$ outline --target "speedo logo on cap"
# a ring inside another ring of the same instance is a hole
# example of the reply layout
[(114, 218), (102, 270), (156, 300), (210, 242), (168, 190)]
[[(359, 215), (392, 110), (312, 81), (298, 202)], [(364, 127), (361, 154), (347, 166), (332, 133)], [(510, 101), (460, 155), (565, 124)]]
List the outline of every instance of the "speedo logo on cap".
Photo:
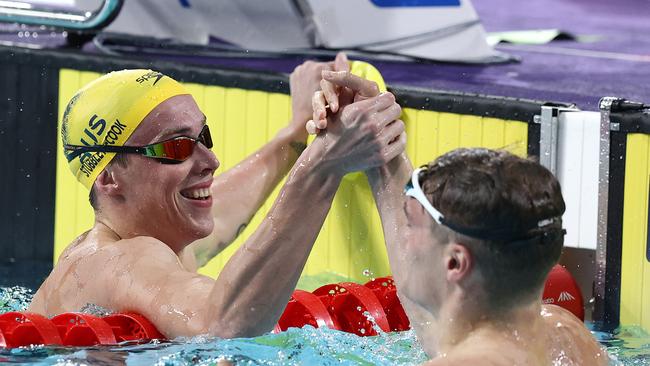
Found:
[(154, 79), (155, 79), (152, 85), (154, 85), (164, 76), (161, 72), (151, 71), (137, 78), (136, 81), (137, 82), (141, 84), (149, 80)]

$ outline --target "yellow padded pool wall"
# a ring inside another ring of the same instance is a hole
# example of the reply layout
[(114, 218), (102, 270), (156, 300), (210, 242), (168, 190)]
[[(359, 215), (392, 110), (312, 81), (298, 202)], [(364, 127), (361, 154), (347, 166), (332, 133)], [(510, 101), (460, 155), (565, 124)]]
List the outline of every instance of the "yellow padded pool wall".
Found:
[(650, 135), (642, 134), (629, 134), (627, 138), (624, 195), (621, 267), (620, 321), (621, 325), (639, 325), (645, 329), (650, 331), (650, 263), (646, 258), (646, 253), (648, 214), (648, 194), (650, 185)]
[[(303, 274), (316, 275), (326, 272), (335, 273), (355, 281), (364, 282), (374, 277), (390, 274), (379, 217), (365, 175), (360, 172), (346, 176), (336, 196), (330, 213), (324, 224)], [(207, 117), (214, 141), (214, 151), (221, 163), (218, 174), (233, 166), (273, 137), (290, 119), (290, 99), (288, 95), (261, 91), (195, 84), (185, 84)], [(523, 122), (405, 108), (403, 114), (408, 138), (407, 151), (415, 166), (424, 164), (457, 147), (485, 147), (505, 149), (521, 156), (526, 156), (528, 141), (527, 123)], [(68, 169), (59, 138), (57, 160), (55, 226), (55, 261), (67, 245), (79, 235), (92, 227), (95, 217), (88, 201), (88, 191), (78, 183)], [(237, 240), (200, 270), (204, 274), (215, 277), (233, 253), (260, 223), (278, 193), (277, 188)], [(59, 129), (66, 103), (80, 87), (101, 75), (96, 73), (65, 69), (60, 71), (59, 102)]]

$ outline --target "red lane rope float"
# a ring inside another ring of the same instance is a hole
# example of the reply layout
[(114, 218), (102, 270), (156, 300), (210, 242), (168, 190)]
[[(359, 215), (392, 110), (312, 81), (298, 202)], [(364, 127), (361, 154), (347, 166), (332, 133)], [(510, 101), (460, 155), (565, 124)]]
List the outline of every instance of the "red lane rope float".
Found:
[(58, 328), (63, 340), (63, 344), (67, 346), (80, 346), (104, 344), (116, 344), (117, 342), (111, 327), (104, 321), (100, 318), (89, 314), (77, 313), (64, 313), (54, 317), (51, 320)]
[(380, 277), (372, 280), (363, 285), (371, 289), (380, 302), (385, 312), (391, 331), (402, 331), (410, 329), (410, 322), (397, 296), (396, 288), (392, 277)]
[[(333, 319), (339, 324), (340, 330), (356, 334), (360, 336), (369, 336), (378, 334), (372, 325), (376, 324), (383, 332), (390, 332), (390, 327), (381, 303), (370, 289), (366, 287), (355, 283), (347, 282), (342, 283), (326, 285), (319, 288), (313, 292), (325, 305)], [(368, 314), (374, 319), (374, 323), (369, 319)]]
[(78, 313), (64, 313), (49, 319), (41, 315), (27, 312), (11, 312), (0, 315), (0, 347), (11, 348), (32, 345), (53, 345), (76, 346), (112, 345), (125, 341), (147, 341), (153, 339), (164, 339), (165, 337), (144, 317), (136, 313), (114, 314), (102, 318), (88, 314)]
[(62, 345), (63, 343), (59, 333), (56, 327), (50, 320), (43, 316), (38, 314), (26, 312), (10, 312), (0, 315), (0, 347), (13, 348), (33, 344), (43, 344)]
[(276, 331), (284, 331), (291, 327), (302, 327), (306, 325), (310, 325), (317, 328), (324, 327), (328, 327), (332, 329), (340, 329), (338, 322), (331, 316), (326, 307), (317, 296), (309, 292), (301, 290), (296, 290), (291, 297), (286, 308), (278, 322)]
[(146, 341), (154, 339), (165, 339), (165, 337), (156, 329), (154, 325), (141, 315), (136, 313), (124, 313), (120, 314), (114, 314), (101, 318), (111, 326), (116, 339), (118, 342), (129, 341)]

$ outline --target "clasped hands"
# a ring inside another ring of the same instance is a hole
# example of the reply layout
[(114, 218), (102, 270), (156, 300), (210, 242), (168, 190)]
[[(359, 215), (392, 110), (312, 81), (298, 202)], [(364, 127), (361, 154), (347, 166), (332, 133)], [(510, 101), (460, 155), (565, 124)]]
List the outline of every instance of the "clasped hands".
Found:
[[(359, 150), (358, 156), (368, 152), (372, 155), (372, 159), (350, 159), (348, 171), (364, 170), (386, 164), (404, 151), (406, 143), (405, 127), (403, 121), (399, 119), (401, 115), (401, 107), (396, 103), (394, 95), (389, 92), (380, 93), (378, 86), (374, 81), (367, 80), (350, 73), (347, 58), (344, 53), (339, 53), (334, 63), (337, 71), (323, 70), (320, 83), (321, 89), (313, 94), (312, 101), (313, 117), (305, 124), (308, 134), (324, 135), (325, 140), (331, 135), (340, 140), (354, 140), (345, 139), (343, 135), (359, 133), (363, 134), (364, 138), (362, 143), (357, 142), (357, 146), (344, 146), (351, 150)], [(368, 166), (359, 166), (364, 161)]]

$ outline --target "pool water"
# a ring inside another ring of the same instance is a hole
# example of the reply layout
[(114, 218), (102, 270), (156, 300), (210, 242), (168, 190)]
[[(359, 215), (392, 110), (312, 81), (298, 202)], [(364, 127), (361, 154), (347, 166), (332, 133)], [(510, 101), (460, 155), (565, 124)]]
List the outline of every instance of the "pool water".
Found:
[[(237, 365), (418, 365), (428, 358), (417, 341), (414, 332), (385, 333), (375, 337), (362, 337), (334, 330), (306, 327), (302, 329), (293, 328), (280, 334), (269, 334), (258, 337), (227, 340), (203, 336), (142, 344), (123, 344), (119, 346), (102, 346), (82, 348), (50, 347), (26, 347), (12, 350), (0, 349), (0, 363), (44, 365), (200, 365), (213, 365), (223, 358), (232, 361)], [(650, 365), (650, 335), (638, 327), (623, 327), (613, 334), (593, 331), (594, 336), (607, 348), (611, 358), (610, 365)], [(0, 288), (0, 313), (24, 310), (31, 300), (32, 293), (23, 287)]]

